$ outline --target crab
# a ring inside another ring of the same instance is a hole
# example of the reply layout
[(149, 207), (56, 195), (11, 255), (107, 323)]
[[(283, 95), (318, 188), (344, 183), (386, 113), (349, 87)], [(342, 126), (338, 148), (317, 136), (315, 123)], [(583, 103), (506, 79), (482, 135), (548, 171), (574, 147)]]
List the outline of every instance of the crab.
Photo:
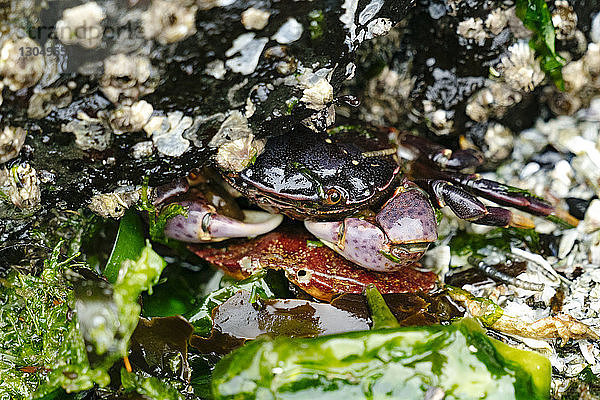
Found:
[(294, 219), (303, 220), (306, 229), (327, 246), (358, 266), (376, 271), (396, 271), (419, 260), (437, 236), (436, 208), (448, 206), (457, 217), (478, 224), (506, 227), (532, 228), (533, 221), (504, 207), (486, 206), (477, 196), (535, 215), (559, 219), (574, 226), (578, 222), (573, 217), (523, 190), (483, 178), (477, 174), (460, 172), (478, 166), (483, 160), (479, 153), (470, 149), (453, 151), (419, 137), (392, 129), (371, 131), (346, 125), (317, 133), (301, 125), (297, 125), (267, 139), (261, 152), (239, 172), (216, 166), (223, 180), (254, 204), (268, 212), (232, 210), (223, 207), (225, 194), (205, 196), (201, 191), (189, 191), (187, 181), (158, 191), (157, 203), (186, 192), (185, 198), (177, 197), (176, 201), (188, 208), (187, 216), (177, 215), (166, 223), (164, 235), (184, 242), (201, 243), (219, 241), (231, 238), (257, 236), (271, 231), (282, 222), (282, 214)]

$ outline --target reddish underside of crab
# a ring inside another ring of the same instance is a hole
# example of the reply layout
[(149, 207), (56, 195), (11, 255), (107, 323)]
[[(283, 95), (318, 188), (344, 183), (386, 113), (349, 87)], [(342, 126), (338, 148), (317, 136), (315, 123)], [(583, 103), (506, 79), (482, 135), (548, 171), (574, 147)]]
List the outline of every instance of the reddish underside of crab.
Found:
[(434, 286), (437, 278), (436, 274), (420, 270), (420, 263), (405, 267), (393, 272), (377, 272), (358, 267), (354, 264), (327, 247), (322, 245), (314, 245), (314, 237), (302, 229), (284, 228), (252, 240), (231, 242), (224, 247), (208, 247), (204, 245), (190, 245), (189, 249), (201, 258), (220, 268), (228, 275), (238, 279), (246, 278), (260, 270), (267, 269), (283, 270), (290, 281), (317, 299), (328, 301), (342, 293), (361, 293), (365, 286), (372, 283), (383, 293), (399, 293), (431, 290)]

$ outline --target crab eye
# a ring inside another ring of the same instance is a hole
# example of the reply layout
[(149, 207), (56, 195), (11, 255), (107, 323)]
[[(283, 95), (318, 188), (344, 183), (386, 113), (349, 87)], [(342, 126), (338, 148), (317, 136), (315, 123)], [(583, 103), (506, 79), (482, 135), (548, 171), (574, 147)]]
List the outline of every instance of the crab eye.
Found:
[(332, 188), (327, 191), (326, 196), (326, 204), (333, 205), (334, 205), (340, 202), (342, 198), (341, 192), (334, 188)]

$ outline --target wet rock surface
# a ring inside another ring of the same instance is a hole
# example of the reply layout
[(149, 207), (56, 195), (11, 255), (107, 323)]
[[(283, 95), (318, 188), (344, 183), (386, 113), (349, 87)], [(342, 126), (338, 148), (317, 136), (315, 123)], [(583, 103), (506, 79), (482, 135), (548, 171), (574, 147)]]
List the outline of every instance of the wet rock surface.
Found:
[[(150, 175), (152, 184), (166, 182), (204, 164), (214, 151), (206, 146), (225, 117), (237, 109), (244, 113), (255, 135), (267, 136), (277, 129), (278, 121), (272, 126), (269, 122), (285, 118), (290, 102), (296, 102), (324, 83), (337, 90), (345, 79), (354, 73), (354, 52), (361, 42), (377, 34), (383, 34), (380, 24), (389, 28), (400, 20), (412, 6), (410, 2), (375, 2), (367, 9), (368, 2), (343, 6), (343, 2), (299, 2), (292, 8), (279, 3), (244, 1), (193, 5), (157, 1), (135, 4), (105, 1), (85, 3), (74, 8), (72, 2), (57, 2), (36, 16), (20, 16), (25, 21), (40, 27), (29, 32), (37, 37), (29, 43), (8, 43), (16, 49), (40, 46), (26, 62), (33, 62), (27, 77), (2, 72), (7, 88), (2, 108), (3, 124), (13, 123), (31, 132), (27, 141), (28, 150), (15, 159), (14, 163), (29, 162), (38, 169), (50, 171), (55, 177), (51, 189), (44, 192), (42, 203), (48, 205), (61, 204), (72, 207), (86, 202), (94, 194), (110, 191), (125, 184), (139, 184), (143, 175)], [(152, 116), (169, 117), (170, 113), (179, 113), (184, 120), (195, 121), (179, 129), (179, 139), (172, 135), (159, 140), (153, 129), (149, 129), (157, 152), (147, 157), (132, 157), (133, 148), (148, 139), (139, 126), (115, 123), (131, 104), (143, 97), (154, 109)], [(46, 57), (37, 53), (45, 46), (54, 43), (49, 53), (59, 57), (63, 73), (54, 75), (52, 82), (35, 86), (40, 77), (36, 70)], [(66, 102), (59, 100), (61, 91), (43, 101), (38, 94), (64, 86), (71, 86), (72, 100)], [(271, 16), (265, 22), (248, 22), (253, 7)], [(35, 110), (30, 120), (23, 111), (27, 103)], [(7, 28), (22, 36), (25, 32), (9, 23)], [(176, 147), (160, 144), (172, 140), (182, 142)], [(68, 37), (67, 33), (86, 31), (76, 38)], [(124, 130), (133, 131), (122, 138), (115, 135)], [(58, 40), (45, 37), (55, 31)], [(246, 27), (242, 22), (242, 13), (246, 16)], [(164, 21), (164, 15), (170, 15), (171, 21)], [(76, 30), (85, 22), (86, 29)], [(2, 70), (12, 67), (5, 62)]]

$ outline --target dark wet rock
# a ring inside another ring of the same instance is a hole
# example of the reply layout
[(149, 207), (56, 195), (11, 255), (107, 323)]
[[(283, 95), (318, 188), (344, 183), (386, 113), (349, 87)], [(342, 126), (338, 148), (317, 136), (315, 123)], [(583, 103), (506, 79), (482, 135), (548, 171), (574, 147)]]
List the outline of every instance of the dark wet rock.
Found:
[[(473, 284), (483, 282), (491, 278), (476, 268), (471, 268), (459, 272), (453, 273), (445, 278), (445, 283), (451, 286), (460, 287), (466, 284)], [(526, 263), (519, 261), (515, 262), (510, 262), (497, 264), (490, 266), (495, 269), (495, 270), (514, 278), (526, 270)]]
[[(86, 203), (93, 195), (112, 191), (119, 186), (140, 184), (144, 175), (150, 175), (152, 185), (169, 181), (206, 162), (214, 151), (206, 147), (226, 114), (233, 109), (243, 110), (257, 136), (268, 136), (280, 123), (271, 122), (287, 114), (291, 102), (303, 98), (303, 91), (317, 79), (309, 77), (319, 70), (335, 92), (354, 71), (354, 53), (362, 41), (385, 33), (404, 16), (412, 5), (410, 1), (383, 2), (360, 14), (370, 2), (362, 1), (355, 12), (343, 7), (343, 2), (307, 1), (294, 3), (294, 8), (278, 2), (237, 1), (225, 7), (212, 6), (196, 12), (195, 27), (182, 36), (153, 36), (144, 24), (153, 23), (151, 13), (158, 2), (118, 3), (106, 0), (97, 2), (99, 7), (76, 7), (69, 1), (57, 1), (38, 15), (22, 15), (31, 27), (30, 33), (42, 45), (48, 42), (58, 20), (68, 27), (79, 22), (71, 14), (79, 13), (104, 29), (101, 43), (68, 41), (60, 46), (63, 73), (50, 85), (50, 89), (64, 85), (72, 88), (72, 103), (50, 111), (49, 115), (36, 121), (29, 120), (25, 114), (32, 90), (4, 93), (4, 103), (1, 108), (2, 123), (12, 123), (31, 132), (25, 144), (32, 150), (16, 158), (14, 163), (28, 162), (39, 171), (50, 171), (56, 178), (51, 187), (42, 187), (42, 205), (72, 207)], [(106, 125), (109, 113), (116, 107), (109, 100), (127, 103), (141, 97), (154, 107), (154, 116), (177, 111), (194, 120), (193, 131), (184, 133), (193, 145), (180, 157), (169, 157), (155, 153), (148, 157), (135, 158), (131, 157), (133, 146), (148, 140), (143, 132), (134, 132), (116, 137)], [(81, 118), (82, 113), (102, 124), (106, 132), (101, 145), (79, 146), (72, 133), (61, 132), (61, 127)], [(265, 28), (248, 30), (241, 22), (241, 13), (252, 7), (268, 11), (270, 15)], [(107, 69), (119, 61), (135, 60), (142, 62), (136, 72), (130, 69), (126, 76), (107, 76)], [(173, 13), (181, 19), (173, 23), (189, 24), (182, 14)], [(152, 70), (145, 73), (144, 62)], [(169, 26), (160, 31), (166, 35)]]
[(553, 256), (558, 256), (558, 250), (559, 246), (560, 236), (556, 236), (551, 234), (539, 234), (540, 252), (544, 257)]
[[(457, 2), (450, 1), (420, 0), (406, 20), (386, 36), (367, 43), (359, 54), (360, 60), (357, 75), (369, 80), (356, 80), (356, 89), (363, 91), (365, 100), (361, 109), (362, 118), (377, 124), (385, 124), (406, 129), (417, 129), (427, 135), (464, 135), (469, 141), (485, 151), (486, 145), (483, 139), (488, 128), (499, 125), (515, 132), (531, 127), (539, 116), (549, 116), (553, 114), (572, 114), (581, 104), (581, 99), (554, 90), (552, 83), (544, 76), (527, 44), (531, 34), (514, 14), (514, 1), (498, 2), (479, 0)], [(563, 2), (549, 2), (550, 12), (560, 12), (562, 19), (557, 19), (557, 48), (569, 60), (579, 59), (586, 52), (592, 15), (599, 11), (598, 6), (586, 0), (565, 6)], [(455, 139), (442, 139), (452, 146), (457, 146)], [(576, 28), (572, 10), (577, 13)], [(586, 105), (589, 101), (582, 93), (583, 101)]]
[[(216, 150), (207, 145), (233, 111), (244, 113), (250, 131), (258, 137), (266, 137), (316, 113), (325, 121), (332, 108), (318, 101), (333, 101), (344, 81), (355, 73), (354, 53), (363, 41), (384, 33), (404, 17), (414, 4), (410, 1), (383, 1), (364, 11), (371, 1), (359, 1), (356, 10), (343, 6), (343, 1), (299, 1), (292, 7), (277, 1), (235, 1), (223, 8), (207, 1), (195, 15), (195, 27), (189, 27), (189, 10), (173, 9), (172, 25), (150, 30), (157, 15), (156, 7), (169, 5), (161, 1), (125, 2), (100, 0), (94, 5), (81, 6), (71, 1), (56, 1), (48, 8), (23, 8), (18, 1), (1, 6), (0, 12), (7, 17), (6, 29), (19, 35), (29, 34), (36, 44), (52, 49), (52, 57), (46, 57), (47, 70), (36, 87), (4, 86), (0, 108), (1, 124), (28, 131), (22, 150), (0, 168), (29, 164), (40, 178), (41, 208), (25, 215), (9, 203), (0, 203), (0, 235), (7, 246), (29, 240), (28, 228), (42, 224), (50, 209), (66, 210), (86, 207), (93, 196), (113, 192), (119, 188), (139, 186), (148, 175), (151, 187), (172, 181), (207, 163)], [(103, 30), (100, 43), (83, 39), (53, 38), (54, 28), (60, 19), (63, 27), (74, 28), (84, 20)], [(241, 23), (241, 14), (253, 6), (271, 14), (264, 28), (248, 28)], [(136, 100), (145, 100), (153, 109), (151, 119), (140, 129), (142, 122), (131, 124), (127, 121), (146, 121), (147, 115), (128, 115), (129, 120), (119, 119), (119, 110), (134, 109)], [(71, 101), (50, 98), (51, 104), (40, 104), (33, 92), (47, 91), (52, 93), (66, 87)], [(177, 126), (162, 126), (173, 114), (181, 117)], [(317, 91), (309, 92), (315, 86), (331, 90), (330, 98)], [(35, 223), (13, 223), (9, 218), (32, 218)], [(32, 101), (37, 111), (28, 117)], [(178, 35), (177, 24), (182, 24), (184, 34)], [(170, 138), (177, 140), (178, 146), (172, 146)], [(161, 122), (149, 128), (151, 120)]]
[(565, 199), (568, 206), (568, 210), (571, 215), (580, 220), (584, 220), (585, 213), (591, 202), (595, 197), (588, 200), (570, 197)]
[(577, 15), (577, 28), (579, 29), (587, 35), (590, 31), (591, 25), (592, 20), (594, 16), (598, 11), (598, 5), (597, 1), (593, 0), (573, 0), (568, 2), (573, 8)]
[(136, 368), (156, 376), (175, 379), (185, 382), (189, 382), (190, 376), (190, 371), (187, 359), (188, 343), (194, 328), (181, 316), (141, 318), (131, 338), (131, 347), (129, 357), (131, 362)]
[[(485, 20), (489, 13), (498, 7), (497, 2), (487, 1), (453, 2), (419, 1), (408, 19), (392, 34), (367, 44), (361, 72), (367, 76), (377, 76), (382, 70), (389, 85), (407, 86), (401, 90), (404, 104), (398, 104), (398, 109), (386, 116), (387, 122), (409, 128), (415, 123), (425, 131), (431, 131), (442, 135), (464, 131), (465, 124), (469, 121), (465, 114), (466, 101), (479, 89), (483, 87), (492, 67), (499, 63), (500, 57), (515, 40), (503, 15), (500, 24), (486, 26)], [(471, 23), (478, 29), (471, 29), (467, 26)], [(371, 52), (378, 55), (369, 60)], [(383, 92), (381, 102), (387, 101)], [(371, 89), (368, 95), (373, 96)]]

